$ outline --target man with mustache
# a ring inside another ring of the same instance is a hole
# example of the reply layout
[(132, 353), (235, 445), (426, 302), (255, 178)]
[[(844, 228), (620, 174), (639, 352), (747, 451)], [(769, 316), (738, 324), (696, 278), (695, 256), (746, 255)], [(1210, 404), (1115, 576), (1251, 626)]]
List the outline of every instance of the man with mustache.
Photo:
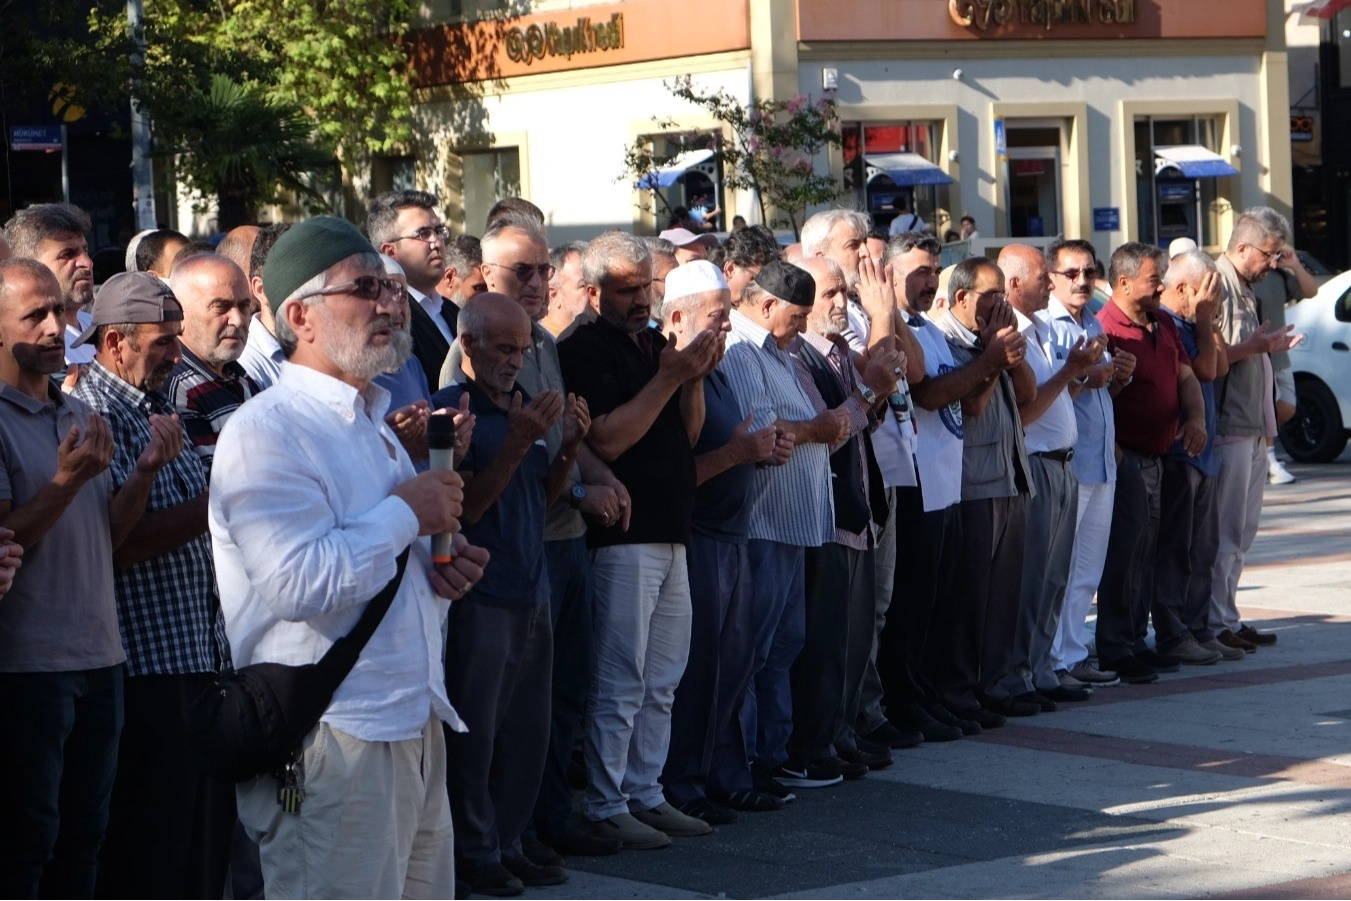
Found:
[(98, 353), (72, 394), (100, 412), (109, 423), (115, 449), (111, 469), (115, 491), (135, 475), (139, 450), (155, 439), (179, 448), (153, 480), (145, 514), (114, 555), (119, 623), (128, 654), (124, 695), (126, 714), (105, 848), (102, 893), (142, 897), (222, 892), (234, 819), (231, 785), (197, 775), (184, 748), (189, 703), (210, 686), (228, 655), (220, 620), (215, 573), (207, 527), (207, 469), (201, 458), (189, 448), (178, 416), (161, 390), (179, 360), (183, 310), (167, 285), (150, 273), (121, 273), (103, 284), (91, 310), (92, 322), (75, 344), (92, 343)]
[[(0, 893), (8, 897), (93, 897), (122, 725), (125, 650), (118, 632), (113, 555), (143, 512), (154, 475), (179, 452), (177, 430), (153, 426), (156, 439), (143, 448), (130, 475), (115, 494), (109, 467), (114, 455), (113, 438), (104, 419), (79, 400), (56, 389), (51, 377), (64, 367), (64, 300), (56, 277), (38, 261), (20, 258), (0, 264), (0, 464), (4, 466), (0, 496), (0, 534), (15, 539), (27, 551), (0, 608), (0, 713), (7, 725), (7, 737), (0, 749), (0, 766), (15, 776), (0, 807)], [(148, 306), (138, 314), (158, 320), (163, 312)]]
[[(34, 204), (20, 211), (4, 227), (13, 256), (35, 259), (47, 266), (56, 277), (65, 307), (67, 364), (87, 364), (93, 357), (93, 348), (72, 348), (75, 340), (87, 325), (87, 309), (94, 299), (93, 264), (85, 237), (92, 228), (90, 217), (81, 209), (70, 203)], [(82, 313), (86, 321), (79, 320)]]
[(444, 359), (455, 336), (455, 307), (438, 293), (438, 287), (446, 271), (445, 249), (452, 236), (437, 213), (438, 199), (425, 191), (400, 190), (383, 193), (371, 202), (366, 222), (367, 236), (378, 251), (397, 260), (406, 272), (408, 290), (412, 300), (410, 328), (414, 344), (414, 354), (422, 364), (429, 384), (433, 389), (439, 386), (439, 376)]
[(219, 255), (199, 254), (177, 263), (168, 285), (183, 307), (182, 358), (169, 377), (164, 391), (178, 412), (193, 447), (209, 468), (220, 430), (241, 404), (261, 390), (237, 361), (246, 345), (253, 300), (245, 274), (233, 261)]
[(1118, 460), (1112, 524), (1098, 597), (1097, 649), (1102, 669), (1116, 672), (1123, 682), (1141, 684), (1156, 681), (1160, 672), (1177, 672), (1178, 659), (1151, 651), (1145, 642), (1159, 531), (1163, 467), (1161, 459), (1180, 437), (1183, 450), (1192, 457), (1204, 452), (1207, 441), (1205, 407), (1200, 385), (1170, 314), (1159, 311), (1168, 254), (1161, 248), (1130, 241), (1114, 251), (1108, 268), (1113, 297), (1097, 316), (1112, 350), (1130, 352), (1137, 362), (1131, 379), (1114, 398), (1114, 417)]

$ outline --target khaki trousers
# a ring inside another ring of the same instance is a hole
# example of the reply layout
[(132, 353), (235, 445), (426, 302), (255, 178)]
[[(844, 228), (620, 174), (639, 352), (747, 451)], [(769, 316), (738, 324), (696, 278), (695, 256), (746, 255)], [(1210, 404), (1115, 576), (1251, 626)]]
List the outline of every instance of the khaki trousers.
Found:
[(277, 802), (277, 780), (267, 776), (237, 785), (239, 817), (250, 837), (259, 843), (265, 894), (267, 898), (449, 898), (454, 896), (453, 830), (446, 788), (446, 756), (442, 725), (433, 717), (420, 738), (395, 742), (366, 742), (321, 723), (303, 742), (301, 786), (305, 796), (298, 814), (287, 814)]

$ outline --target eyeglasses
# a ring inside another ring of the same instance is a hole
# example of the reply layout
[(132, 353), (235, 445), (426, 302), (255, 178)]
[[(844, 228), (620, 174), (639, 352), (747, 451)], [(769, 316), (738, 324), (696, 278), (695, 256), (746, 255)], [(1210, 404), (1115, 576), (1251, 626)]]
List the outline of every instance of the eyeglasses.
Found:
[(451, 240), (451, 231), (444, 225), (437, 226), (425, 226), (408, 235), (400, 236), (391, 239), (395, 241), (414, 239), (430, 244), (437, 238), (444, 244)]
[(327, 287), (322, 290), (300, 295), (297, 299), (321, 295), (349, 294), (365, 301), (379, 301), (386, 295), (391, 302), (397, 303), (403, 299), (405, 292), (404, 284), (396, 279), (365, 275), (356, 278), (349, 282)]
[(524, 284), (529, 282), (536, 273), (542, 281), (547, 282), (552, 278), (556, 271), (554, 266), (548, 263), (537, 265), (521, 263), (510, 266), (495, 263), (485, 262), (482, 266), (493, 266), (497, 268), (510, 270), (518, 282)]
[(1092, 269), (1086, 269), (1072, 268), (1059, 271), (1052, 270), (1052, 274), (1060, 276), (1071, 282), (1077, 282), (1082, 275), (1090, 280), (1094, 277), (1096, 270)]
[(977, 292), (976, 297), (990, 297), (996, 300), (1005, 300), (1007, 296), (1005, 291), (992, 289), (987, 291)]

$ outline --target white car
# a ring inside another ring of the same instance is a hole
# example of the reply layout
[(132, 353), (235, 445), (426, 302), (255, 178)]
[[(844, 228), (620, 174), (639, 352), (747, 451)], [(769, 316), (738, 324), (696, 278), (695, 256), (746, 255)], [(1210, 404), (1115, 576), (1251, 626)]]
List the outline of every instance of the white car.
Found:
[(1313, 297), (1286, 308), (1286, 322), (1295, 326), (1295, 332), (1306, 334), (1306, 339), (1289, 352), (1297, 393), (1297, 414), (1281, 430), (1281, 442), (1295, 462), (1320, 463), (1335, 460), (1345, 448), (1348, 440), (1347, 424), (1351, 422), (1351, 270), (1335, 276), (1324, 283)]

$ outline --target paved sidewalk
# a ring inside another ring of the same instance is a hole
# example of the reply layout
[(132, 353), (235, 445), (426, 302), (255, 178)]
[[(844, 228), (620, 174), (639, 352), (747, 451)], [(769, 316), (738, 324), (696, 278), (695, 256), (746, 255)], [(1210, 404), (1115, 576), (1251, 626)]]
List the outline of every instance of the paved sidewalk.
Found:
[(1300, 482), (1268, 489), (1263, 525), (1240, 588), (1245, 618), (1280, 635), (1278, 644), (1236, 663), (1187, 669), (1152, 686), (1124, 686), (1100, 690), (1092, 701), (1016, 722), (978, 738), (896, 752), (897, 764), (858, 783), (799, 793), (800, 799), (781, 813), (750, 815), (706, 838), (677, 839), (670, 849), (574, 861), (570, 884), (527, 893), (538, 898), (794, 897), (805, 898), (997, 897), (1152, 898), (1203, 896), (1242, 898), (1348, 897), (1351, 888), (1351, 652), (1351, 466), (1292, 467)]

